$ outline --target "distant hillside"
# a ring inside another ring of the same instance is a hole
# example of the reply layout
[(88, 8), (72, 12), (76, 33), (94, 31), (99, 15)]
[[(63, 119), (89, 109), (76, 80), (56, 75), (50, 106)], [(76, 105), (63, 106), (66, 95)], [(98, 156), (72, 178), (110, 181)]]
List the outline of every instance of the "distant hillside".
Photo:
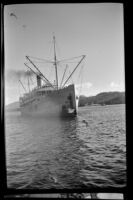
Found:
[(19, 110), (19, 102), (14, 102), (5, 106), (6, 111), (15, 111)]
[(96, 104), (104, 105), (119, 104), (124, 104), (125, 102), (125, 92), (103, 92), (101, 93), (100, 93), (95, 96), (88, 97), (84, 96), (80, 96), (79, 101), (79, 106), (89, 105)]

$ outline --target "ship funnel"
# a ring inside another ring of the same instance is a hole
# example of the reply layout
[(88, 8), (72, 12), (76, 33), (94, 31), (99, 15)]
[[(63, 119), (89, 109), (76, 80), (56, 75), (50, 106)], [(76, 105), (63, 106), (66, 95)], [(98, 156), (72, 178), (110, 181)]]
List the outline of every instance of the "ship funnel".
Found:
[(36, 77), (37, 79), (37, 86), (40, 87), (41, 87), (41, 78), (39, 73)]

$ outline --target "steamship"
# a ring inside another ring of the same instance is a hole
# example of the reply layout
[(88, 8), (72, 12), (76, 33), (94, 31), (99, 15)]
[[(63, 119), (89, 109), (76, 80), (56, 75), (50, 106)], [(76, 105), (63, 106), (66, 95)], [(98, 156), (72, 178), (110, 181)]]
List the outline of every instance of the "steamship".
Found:
[(64, 71), (62, 78), (62, 85), (61, 83), (59, 87), (58, 78), (58, 64), (59, 62), (56, 57), (55, 38), (55, 36), (53, 36), (54, 53), (54, 59), (50, 62), (54, 65), (55, 69), (55, 80), (53, 84), (39, 69), (33, 61), (30, 56), (26, 56), (27, 61), (32, 65), (32, 69), (27, 63), (24, 63), (30, 72), (34, 73), (36, 77), (36, 80), (37, 86), (27, 93), (21, 80), (19, 80), (25, 92), (19, 99), (20, 106), (20, 110), (23, 115), (27, 115), (34, 116), (38, 115), (45, 116), (54, 116), (69, 117), (73, 117), (77, 115), (78, 107), (78, 101), (79, 97), (76, 94), (75, 89), (75, 85), (73, 84), (67, 85), (68, 82), (82, 61), (85, 57), (85, 55), (80, 56), (80, 60), (71, 73), (66, 79), (66, 80), (63, 84), (63, 81), (65, 76), (66, 68)]

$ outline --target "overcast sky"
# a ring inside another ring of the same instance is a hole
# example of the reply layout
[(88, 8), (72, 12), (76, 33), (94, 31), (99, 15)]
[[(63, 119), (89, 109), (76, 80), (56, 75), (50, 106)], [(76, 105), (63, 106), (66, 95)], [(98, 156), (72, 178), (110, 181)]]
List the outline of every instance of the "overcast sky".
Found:
[[(52, 38), (54, 33), (56, 37), (58, 54), (58, 59), (62, 59), (82, 55), (87, 55), (83, 63), (84, 68), (82, 82), (82, 94), (89, 96), (94, 95), (100, 92), (109, 91), (124, 91), (125, 86), (124, 79), (124, 42), (123, 19), (123, 5), (118, 3), (100, 3), (90, 4), (85, 4), (35, 4), (11, 5), (5, 6), (4, 15), (4, 27), (5, 49), (5, 76), (11, 69), (20, 70), (27, 69), (24, 65), (26, 55), (29, 55), (41, 58), (49, 58), (49, 56), (53, 56), (50, 50)], [(7, 104), (18, 100), (21, 91), (18, 81), (12, 81), (9, 77), (5, 79), (5, 99)], [(76, 85), (81, 84), (77, 80)], [(45, 69), (40, 69), (44, 72), (45, 72)], [(58, 68), (59, 72), (62, 69)]]

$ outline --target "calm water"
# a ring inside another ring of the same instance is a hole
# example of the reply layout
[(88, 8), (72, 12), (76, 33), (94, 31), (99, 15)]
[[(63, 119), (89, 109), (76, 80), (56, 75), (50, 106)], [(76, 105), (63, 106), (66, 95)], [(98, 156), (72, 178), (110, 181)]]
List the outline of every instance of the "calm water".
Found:
[[(79, 115), (74, 119), (37, 118), (25, 118), (21, 116), (19, 112), (14, 112), (6, 113), (6, 126), (5, 124), (6, 146), (7, 174), (8, 187), (28, 189), (40, 188), (38, 189), (57, 188), (61, 189), (63, 188), (100, 187), (122, 187), (126, 185), (126, 143), (125, 120), (125, 105), (112, 105), (108, 106), (99, 106), (83, 107), (79, 108)], [(83, 122), (83, 120), (87, 120), (88, 124)]]

